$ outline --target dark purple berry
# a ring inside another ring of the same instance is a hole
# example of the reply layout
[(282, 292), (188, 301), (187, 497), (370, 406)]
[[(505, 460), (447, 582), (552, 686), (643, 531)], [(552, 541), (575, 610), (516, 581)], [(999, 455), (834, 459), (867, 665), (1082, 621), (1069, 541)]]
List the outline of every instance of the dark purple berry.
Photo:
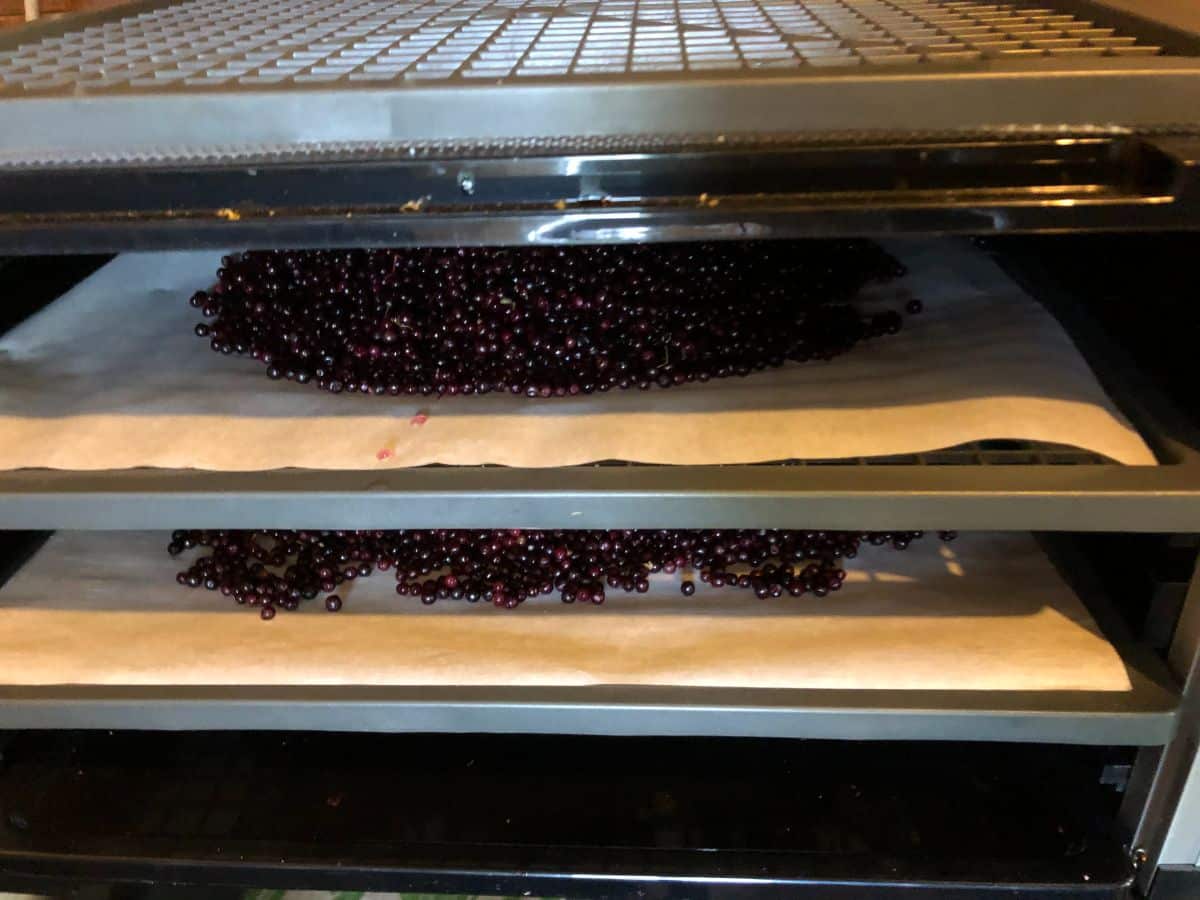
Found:
[[(430, 604), (439, 599), (491, 600), (498, 608), (514, 609), (525, 600), (558, 592), (564, 602), (598, 605), (606, 600), (606, 589), (646, 593), (651, 573), (699, 570), (700, 580), (719, 588), (752, 588), (760, 598), (811, 593), (821, 598), (843, 587), (846, 576), (838, 561), (855, 556), (863, 545), (905, 549), (921, 532), (841, 532), (769, 530), (580, 530), (572, 531), (435, 529), (395, 531), (178, 531), (172, 534), (169, 553), (199, 546), (205, 551), (175, 579), (181, 584), (216, 591), (242, 605), (259, 608), (262, 618), (271, 618), (280, 610), (294, 610), (323, 591), (327, 610), (339, 611), (343, 600), (332, 592), (336, 584), (370, 576), (376, 570), (394, 570), (396, 594)], [(682, 579), (680, 590), (686, 597), (694, 595), (695, 581)]]
[(188, 303), (214, 321), (195, 326), (216, 352), (245, 354), (263, 364), (269, 377), (311, 384), (334, 393), (381, 396), (473, 395), (506, 390), (536, 398), (569, 397), (622, 388), (670, 387), (843, 354), (861, 340), (899, 331), (898, 313), (865, 316), (852, 305), (857, 291), (870, 282), (896, 277), (904, 269), (876, 245), (861, 240), (827, 240), (527, 248), (410, 248), (337, 251), (253, 251), (229, 256), (218, 272), (213, 293), (199, 292)]

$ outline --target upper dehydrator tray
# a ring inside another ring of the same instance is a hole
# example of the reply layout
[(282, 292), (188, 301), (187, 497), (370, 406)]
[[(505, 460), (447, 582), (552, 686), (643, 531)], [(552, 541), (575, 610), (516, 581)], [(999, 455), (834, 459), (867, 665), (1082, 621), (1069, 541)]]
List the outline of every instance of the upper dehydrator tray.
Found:
[(19, 32), (0, 41), (0, 156), (11, 161), (58, 161), (110, 157), (131, 159), (368, 142), (448, 141), (619, 135), (704, 134), (841, 130), (918, 132), (1023, 126), (1161, 126), (1195, 121), (1200, 71), (1193, 37), (1124, 18), (1115, 28), (1102, 6), (1088, 3), (962, 0), (379, 0), (281, 0), (244, 6), (213, 0), (156, 1)]
[(410, 469), (339, 471), (295, 468), (261, 472), (205, 472), (188, 469), (97, 471), (31, 469), (0, 474), (0, 528), (224, 528), (234, 521), (244, 527), (535, 527), (546, 528), (711, 527), (860, 528), (1188, 532), (1200, 530), (1200, 442), (1137, 367), (1088, 322), (1085, 297), (1057, 297), (1046, 280), (1022, 276), (1018, 279), (1062, 321), (1107, 394), (1152, 448), (1160, 466), (1118, 466), (1063, 447), (1043, 447), (1015, 441), (989, 441), (973, 446), (895, 457), (717, 466), (597, 464), (532, 470), (492, 466), (424, 466)]
[[(790, 364), (749, 375), (647, 391), (627, 389), (533, 400), (504, 391), (471, 396), (427, 394), (332, 394), (292, 381), (270, 381), (256, 361), (219, 354), (192, 333), (199, 314), (186, 302), (223, 264), (218, 253), (137, 254), (119, 257), (0, 340), (0, 421), (7, 439), (0, 448), (0, 467), (93, 470), (151, 467), (231, 471), (275, 470), (285, 468), (380, 471), (432, 464), (470, 466), (491, 463), (537, 470), (613, 459), (673, 465), (745, 464), (784, 459), (827, 459), (914, 454), (994, 437), (1074, 445), (1131, 466), (1154, 465), (1154, 454), (1110, 400), (1061, 325), (984, 254), (956, 239), (889, 241), (883, 248), (906, 272), (889, 282), (864, 285), (853, 301), (862, 314), (902, 309), (916, 297), (924, 309), (908, 318), (899, 334), (870, 341), (829, 363)], [(80, 390), (87, 384), (104, 384), (104, 391)]]

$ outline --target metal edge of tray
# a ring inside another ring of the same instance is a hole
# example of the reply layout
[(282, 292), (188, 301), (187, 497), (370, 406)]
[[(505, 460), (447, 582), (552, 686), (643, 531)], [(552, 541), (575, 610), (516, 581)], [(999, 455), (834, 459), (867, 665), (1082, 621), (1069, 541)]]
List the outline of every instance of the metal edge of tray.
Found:
[(587, 735), (730, 736), (862, 740), (960, 740), (1144, 746), (1166, 743), (1173, 735), (1178, 696), (1172, 688), (1153, 679), (1131, 662), (1127, 664), (1133, 688), (1130, 692), (1071, 692), (776, 690), (611, 686), (548, 688), (497, 687), (493, 688), (320, 686), (304, 687), (206, 686), (0, 686), (0, 729), (289, 730), (424, 732), (562, 733)]
[[(729, 858), (702, 850), (676, 871), (632, 872), (615, 871), (612, 859), (601, 858), (582, 863), (579, 847), (557, 852), (554, 863), (546, 862), (547, 850), (536, 848), (542, 864), (532, 868), (523, 853), (508, 867), (490, 863), (482, 873), (457, 863), (449, 873), (438, 865), (391, 867), (354, 865), (339, 861), (335, 868), (303, 866), (292, 862), (266, 863), (177, 859), (81, 858), (73, 855), (0, 852), (0, 885), (23, 894), (62, 896), (83, 881), (91, 888), (98, 881), (142, 884), (149, 878), (168, 881), (184, 892), (178, 896), (234, 897), (281, 890), (280, 885), (302, 892), (356, 893), (348, 888), (425, 897), (476, 895), (530, 896), (535, 891), (542, 896), (588, 900), (638, 900), (646, 896), (676, 900), (698, 896), (801, 900), (916, 898), (946, 900), (992, 900), (1000, 892), (1008, 900), (1125, 900), (1130, 896), (1127, 877), (1102, 880), (1088, 872), (1086, 882), (1042, 876), (1032, 883), (1016, 880), (1009, 872), (1029, 873), (1012, 864), (1004, 875), (993, 866), (985, 879), (956, 881), (912, 876), (865, 879), (857, 873), (845, 878), (826, 873), (813, 877), (763, 874), (764, 853), (745, 854), (741, 862), (759, 867), (754, 874), (712, 874), (714, 869), (728, 872)], [(187, 893), (187, 886), (202, 886), (210, 893), (199, 895)], [(1191, 898), (1195, 895), (1179, 893), (1162, 899)]]
[(900, 71), (866, 75), (819, 75), (584, 83), (546, 83), (357, 89), (260, 90), (223, 94), (212, 92), (0, 99), (7, 128), (0, 135), (0, 157), (25, 164), (99, 156), (136, 161), (140, 156), (259, 147), (296, 147), (325, 142), (400, 142), (467, 141), (645, 134), (732, 134), (771, 131), (810, 133), (844, 130), (923, 131), (1114, 124), (1131, 130), (1199, 121), (1200, 59), (1177, 57), (1106, 60), (1091, 66), (1000, 62), (978, 70)]
[(995, 234), (1185, 230), (1200, 227), (1200, 193), (1146, 195), (1108, 191), (1102, 185), (1101, 192), (1060, 190), (1056, 197), (1039, 194), (1036, 186), (1025, 192), (933, 192), (898, 195), (845, 194), (751, 198), (708, 196), (707, 207), (679, 202), (606, 205), (604, 201), (588, 201), (565, 211), (548, 208), (405, 211), (402, 207), (385, 211), (356, 208), (344, 211), (217, 208), (156, 214), (105, 212), (24, 217), (0, 212), (0, 252), (15, 255), (98, 253), (239, 247), (246, 249), (426, 246), (572, 245), (793, 238), (866, 237), (905, 234)]
[(250, 473), (199, 472), (192, 470), (55, 471), (21, 470), (0, 474), (0, 528), (97, 530), (193, 527), (318, 528), (481, 527), (571, 528), (756, 527), (847, 529), (918, 529), (1191, 532), (1200, 530), (1200, 468), (1190, 464), (1149, 467), (1096, 466), (765, 466), (691, 467), (648, 466), (517, 469), (494, 467), (433, 467), (375, 472), (291, 470)]
[(745, 75), (726, 77), (557, 82), (539, 78), (527, 83), (410, 85), (385, 89), (328, 86), (105, 95), (36, 96), (0, 99), (6, 127), (0, 134), (0, 157), (25, 164), (97, 156), (134, 161), (146, 155), (269, 147), (301, 148), (312, 143), (372, 141), (395, 142), (458, 141), (672, 133), (751, 133), (772, 130), (809, 133), (850, 129), (912, 131), (952, 129), (1091, 126), (1110, 123), (1131, 130), (1200, 121), (1200, 62), (1194, 57), (1161, 57), (1094, 61), (991, 62), (970, 67), (904, 68), (860, 74)]

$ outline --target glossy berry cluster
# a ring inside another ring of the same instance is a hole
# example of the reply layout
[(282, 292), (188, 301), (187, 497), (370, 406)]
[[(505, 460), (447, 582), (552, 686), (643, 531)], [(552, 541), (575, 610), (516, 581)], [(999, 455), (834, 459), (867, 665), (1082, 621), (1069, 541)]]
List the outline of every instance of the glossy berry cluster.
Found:
[(899, 310), (863, 315), (849, 302), (866, 283), (902, 275), (902, 266), (875, 245), (864, 241), (781, 241), (545, 248), (501, 248), (257, 251), (226, 257), (213, 289), (195, 294), (189, 301), (209, 319), (194, 328), (218, 353), (249, 355), (264, 364), (268, 377), (312, 384), (334, 393), (380, 395), (448, 395), (502, 392), (544, 398), (632, 387), (667, 386), (750, 373), (768, 367), (838, 356), (864, 340), (898, 332), (903, 324)]
[[(397, 593), (431, 604), (440, 599), (483, 601), (510, 609), (535, 596), (557, 594), (564, 603), (602, 604), (608, 590), (645, 593), (652, 573), (694, 570), (710, 586), (752, 590), (758, 598), (811, 595), (822, 597), (841, 588), (846, 574), (838, 562), (855, 557), (863, 544), (904, 549), (923, 532), (851, 532), (771, 530), (438, 530), (388, 531), (174, 531), (167, 551), (174, 557), (196, 546), (209, 549), (176, 577), (179, 584), (221, 592), (238, 603), (259, 608), (263, 620), (326, 593), (325, 608), (334, 613), (343, 607), (338, 586), (378, 571), (394, 570)], [(689, 596), (695, 592), (695, 582), (685, 577), (680, 591)], [(944, 541), (953, 538), (954, 532), (938, 532)]]

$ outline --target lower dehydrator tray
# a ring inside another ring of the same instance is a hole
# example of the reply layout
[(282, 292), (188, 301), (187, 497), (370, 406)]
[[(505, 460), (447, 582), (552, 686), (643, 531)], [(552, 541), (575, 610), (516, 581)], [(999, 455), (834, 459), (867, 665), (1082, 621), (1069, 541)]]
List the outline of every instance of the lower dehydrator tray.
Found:
[(1150, 654), (1132, 643), (1087, 580), (1068, 586), (1028, 534), (966, 534), (947, 546), (925, 538), (902, 553), (874, 547), (846, 565), (850, 575), (844, 591), (828, 597), (761, 601), (700, 586), (694, 598), (680, 597), (675, 576), (657, 575), (649, 595), (614, 593), (601, 609), (536, 599), (515, 612), (445, 600), (431, 608), (396, 594), (386, 573), (350, 585), (343, 612), (282, 612), (269, 623), (217, 593), (176, 586), (165, 533), (64, 532), (54, 535), (0, 592), (0, 725), (11, 728), (302, 729), (361, 731), (475, 731), (1052, 741), (1068, 743), (1157, 743), (1171, 734), (1176, 697), (1168, 675)]

